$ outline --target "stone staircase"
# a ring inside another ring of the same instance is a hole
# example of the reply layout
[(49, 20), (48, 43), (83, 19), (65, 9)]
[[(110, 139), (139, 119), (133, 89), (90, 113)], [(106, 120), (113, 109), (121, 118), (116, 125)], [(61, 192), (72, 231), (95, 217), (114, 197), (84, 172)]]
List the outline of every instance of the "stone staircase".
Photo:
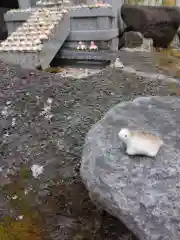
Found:
[(0, 44), (0, 59), (6, 62), (15, 64), (19, 64), (21, 67), (36, 68), (40, 66), (43, 69), (47, 68), (54, 57), (66, 39), (69, 34), (70, 28), (70, 20), (68, 10), (61, 8), (58, 6), (43, 7), (36, 8), (32, 8), (30, 16), (27, 21), (17, 28), (17, 30), (10, 35), (7, 39)]

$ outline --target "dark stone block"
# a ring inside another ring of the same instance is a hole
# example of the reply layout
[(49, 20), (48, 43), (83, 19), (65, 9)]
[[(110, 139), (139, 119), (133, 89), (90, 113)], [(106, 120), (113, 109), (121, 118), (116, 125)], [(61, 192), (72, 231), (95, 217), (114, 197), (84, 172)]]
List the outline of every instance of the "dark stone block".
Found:
[(177, 32), (180, 22), (180, 16), (179, 9), (176, 7), (151, 6), (147, 6), (129, 5), (123, 4), (121, 8), (121, 16), (124, 22), (126, 23), (127, 27), (122, 33), (120, 37), (124, 34), (124, 32), (130, 31), (134, 31), (141, 32), (145, 38), (151, 38), (153, 39), (154, 47), (158, 47), (167, 48), (169, 44), (170, 44), (174, 37)]

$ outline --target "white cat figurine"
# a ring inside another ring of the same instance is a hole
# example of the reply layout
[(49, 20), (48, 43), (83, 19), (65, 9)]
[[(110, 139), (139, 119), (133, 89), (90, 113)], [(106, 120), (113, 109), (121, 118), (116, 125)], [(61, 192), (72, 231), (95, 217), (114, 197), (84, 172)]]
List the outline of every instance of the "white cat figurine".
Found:
[(118, 134), (118, 135), (121, 141), (123, 141), (126, 146), (126, 153), (129, 155), (144, 155), (150, 157), (154, 157), (158, 154), (160, 147), (165, 143), (159, 137), (155, 136), (154, 136), (150, 133), (143, 132), (139, 131), (130, 131), (130, 130), (126, 128), (122, 128)]
[(87, 46), (81, 41), (78, 43), (77, 50), (86, 50), (87, 48)]

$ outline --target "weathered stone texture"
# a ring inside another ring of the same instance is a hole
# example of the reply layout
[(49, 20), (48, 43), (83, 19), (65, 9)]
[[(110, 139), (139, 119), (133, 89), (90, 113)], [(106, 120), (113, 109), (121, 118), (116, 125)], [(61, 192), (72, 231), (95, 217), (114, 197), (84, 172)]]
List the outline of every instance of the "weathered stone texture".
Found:
[(124, 4), (121, 8), (121, 16), (126, 25), (128, 31), (134, 31), (141, 32), (144, 36), (146, 38), (152, 38), (154, 43), (155, 48), (156, 47), (167, 47), (173, 39), (177, 31), (180, 24), (180, 16), (179, 9), (176, 7), (151, 6), (144, 6), (132, 5)]
[[(81, 176), (89, 192), (92, 199), (111, 214), (121, 220), (138, 236), (140, 240), (179, 240), (180, 234), (180, 161), (179, 157), (180, 151), (179, 139), (180, 133), (179, 125), (180, 113), (180, 97), (140, 97), (131, 102), (124, 102), (117, 105), (108, 111), (103, 118), (92, 127), (86, 138), (83, 154), (81, 168)], [(164, 141), (164, 145), (155, 159), (140, 156), (130, 157), (125, 153), (124, 147), (117, 135), (120, 129), (125, 127), (147, 131), (159, 135)]]

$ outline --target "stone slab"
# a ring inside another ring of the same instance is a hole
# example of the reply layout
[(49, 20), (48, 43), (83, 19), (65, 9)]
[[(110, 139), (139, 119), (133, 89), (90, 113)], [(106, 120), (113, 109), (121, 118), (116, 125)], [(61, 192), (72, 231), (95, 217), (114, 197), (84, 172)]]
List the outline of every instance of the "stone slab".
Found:
[[(179, 127), (180, 97), (139, 97), (132, 101), (121, 102), (112, 108), (103, 116), (101, 120), (94, 125), (88, 133), (86, 137), (82, 157), (81, 169), (80, 172), (85, 185), (89, 191), (91, 199), (102, 208), (125, 223), (128, 228), (141, 240), (179, 240), (180, 232), (180, 167), (179, 153), (180, 151), (179, 139), (180, 133)], [(117, 136), (121, 128), (128, 128), (134, 130), (140, 130), (150, 132), (155, 135), (159, 136), (163, 139), (164, 144), (156, 158), (150, 158), (141, 156), (131, 157), (126, 154), (124, 146)], [(172, 84), (176, 89), (176, 84)]]
[(107, 41), (118, 36), (119, 29), (118, 31), (117, 27), (116, 29), (102, 30), (98, 30), (80, 31), (71, 31), (67, 39), (69, 41), (86, 41), (91, 40), (98, 41), (102, 40), (103, 41)]
[(15, 10), (11, 11), (13, 10), (8, 11), (5, 15), (4, 13), (4, 18), (6, 22), (15, 21), (26, 21), (32, 13), (33, 10), (31, 9), (23, 10), (17, 9), (19, 10)]
[(95, 17), (104, 17), (108, 16), (115, 17), (115, 15), (112, 10), (112, 7), (97, 7), (99, 8), (92, 7), (94, 8), (84, 7), (79, 8), (75, 7), (72, 7), (70, 13), (70, 17), (73, 18)]
[(85, 60), (89, 60), (104, 61), (108, 61), (115, 60), (118, 55), (118, 53), (117, 52), (109, 51), (90, 51), (92, 52), (86, 51), (79, 51), (63, 49), (62, 50), (61, 49), (56, 57), (59, 58), (70, 59)]

